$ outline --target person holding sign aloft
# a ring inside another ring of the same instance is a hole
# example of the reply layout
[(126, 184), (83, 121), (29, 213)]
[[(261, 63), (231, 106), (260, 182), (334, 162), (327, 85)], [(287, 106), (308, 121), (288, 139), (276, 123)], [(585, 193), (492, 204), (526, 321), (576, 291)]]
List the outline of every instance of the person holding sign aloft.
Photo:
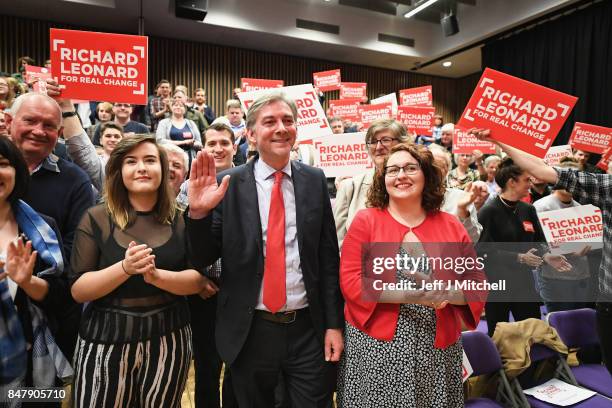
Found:
[(612, 374), (612, 175), (606, 174), (596, 174), (570, 169), (560, 169), (549, 166), (541, 159), (506, 144), (494, 140), (492, 133), (489, 129), (473, 129), (469, 131), (481, 139), (490, 141), (499, 145), (522, 169), (535, 177), (554, 185), (554, 188), (564, 189), (573, 194), (580, 204), (593, 204), (602, 210), (604, 231), (603, 238), (604, 244), (603, 257), (599, 273), (599, 291), (597, 307), (597, 317), (600, 340), (604, 361), (608, 369)]

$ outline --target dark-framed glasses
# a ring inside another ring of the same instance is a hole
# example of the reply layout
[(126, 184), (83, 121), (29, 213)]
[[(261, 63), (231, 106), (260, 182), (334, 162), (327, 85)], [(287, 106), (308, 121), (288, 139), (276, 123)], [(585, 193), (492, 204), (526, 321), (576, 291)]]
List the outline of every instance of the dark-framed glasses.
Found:
[(380, 139), (372, 139), (366, 142), (366, 146), (369, 148), (374, 148), (380, 143), (385, 147), (391, 147), (392, 143), (397, 140), (399, 140), (396, 138), (388, 137), (384, 137)]
[(385, 176), (394, 178), (399, 176), (400, 172), (403, 171), (405, 175), (413, 175), (417, 173), (420, 169), (420, 165), (417, 163), (408, 163), (403, 166), (392, 165), (385, 168)]

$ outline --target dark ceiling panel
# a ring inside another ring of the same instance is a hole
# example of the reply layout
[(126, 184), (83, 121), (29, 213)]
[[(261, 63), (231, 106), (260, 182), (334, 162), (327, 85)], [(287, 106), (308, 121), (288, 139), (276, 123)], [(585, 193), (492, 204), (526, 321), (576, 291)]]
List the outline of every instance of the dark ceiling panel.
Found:
[(392, 35), (380, 33), (378, 35), (378, 41), (390, 43), (412, 47), (416, 46), (415, 45), (415, 41), (413, 38), (409, 38)]
[(396, 2), (393, 2), (385, 0), (339, 0), (339, 4), (341, 5), (353, 7), (373, 11), (393, 15), (397, 15), (396, 6)]
[(306, 20), (300, 19), (296, 19), (296, 27), (299, 28), (317, 31), (338, 35), (340, 31), (340, 27), (337, 25), (323, 23)]

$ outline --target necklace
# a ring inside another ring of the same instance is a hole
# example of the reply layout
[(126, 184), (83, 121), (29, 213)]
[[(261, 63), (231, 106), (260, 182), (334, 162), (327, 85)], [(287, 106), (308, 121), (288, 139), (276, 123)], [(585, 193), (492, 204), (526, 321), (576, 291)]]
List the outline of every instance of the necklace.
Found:
[(517, 203), (516, 203), (513, 205), (509, 204), (503, 199), (501, 195), (496, 196), (499, 198), (501, 203), (507, 208), (511, 210), (512, 210), (512, 212), (516, 214), (517, 207)]

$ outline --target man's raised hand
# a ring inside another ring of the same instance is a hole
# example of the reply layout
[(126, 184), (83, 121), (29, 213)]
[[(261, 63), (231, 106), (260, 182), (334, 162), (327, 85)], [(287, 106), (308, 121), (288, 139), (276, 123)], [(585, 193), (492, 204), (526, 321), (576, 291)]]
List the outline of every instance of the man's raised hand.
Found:
[(189, 217), (195, 219), (205, 218), (219, 203), (223, 198), (229, 185), (230, 176), (228, 175), (222, 178), (221, 184), (217, 184), (215, 164), (213, 156), (207, 152), (200, 151), (192, 162), (189, 181), (188, 195), (189, 209)]

